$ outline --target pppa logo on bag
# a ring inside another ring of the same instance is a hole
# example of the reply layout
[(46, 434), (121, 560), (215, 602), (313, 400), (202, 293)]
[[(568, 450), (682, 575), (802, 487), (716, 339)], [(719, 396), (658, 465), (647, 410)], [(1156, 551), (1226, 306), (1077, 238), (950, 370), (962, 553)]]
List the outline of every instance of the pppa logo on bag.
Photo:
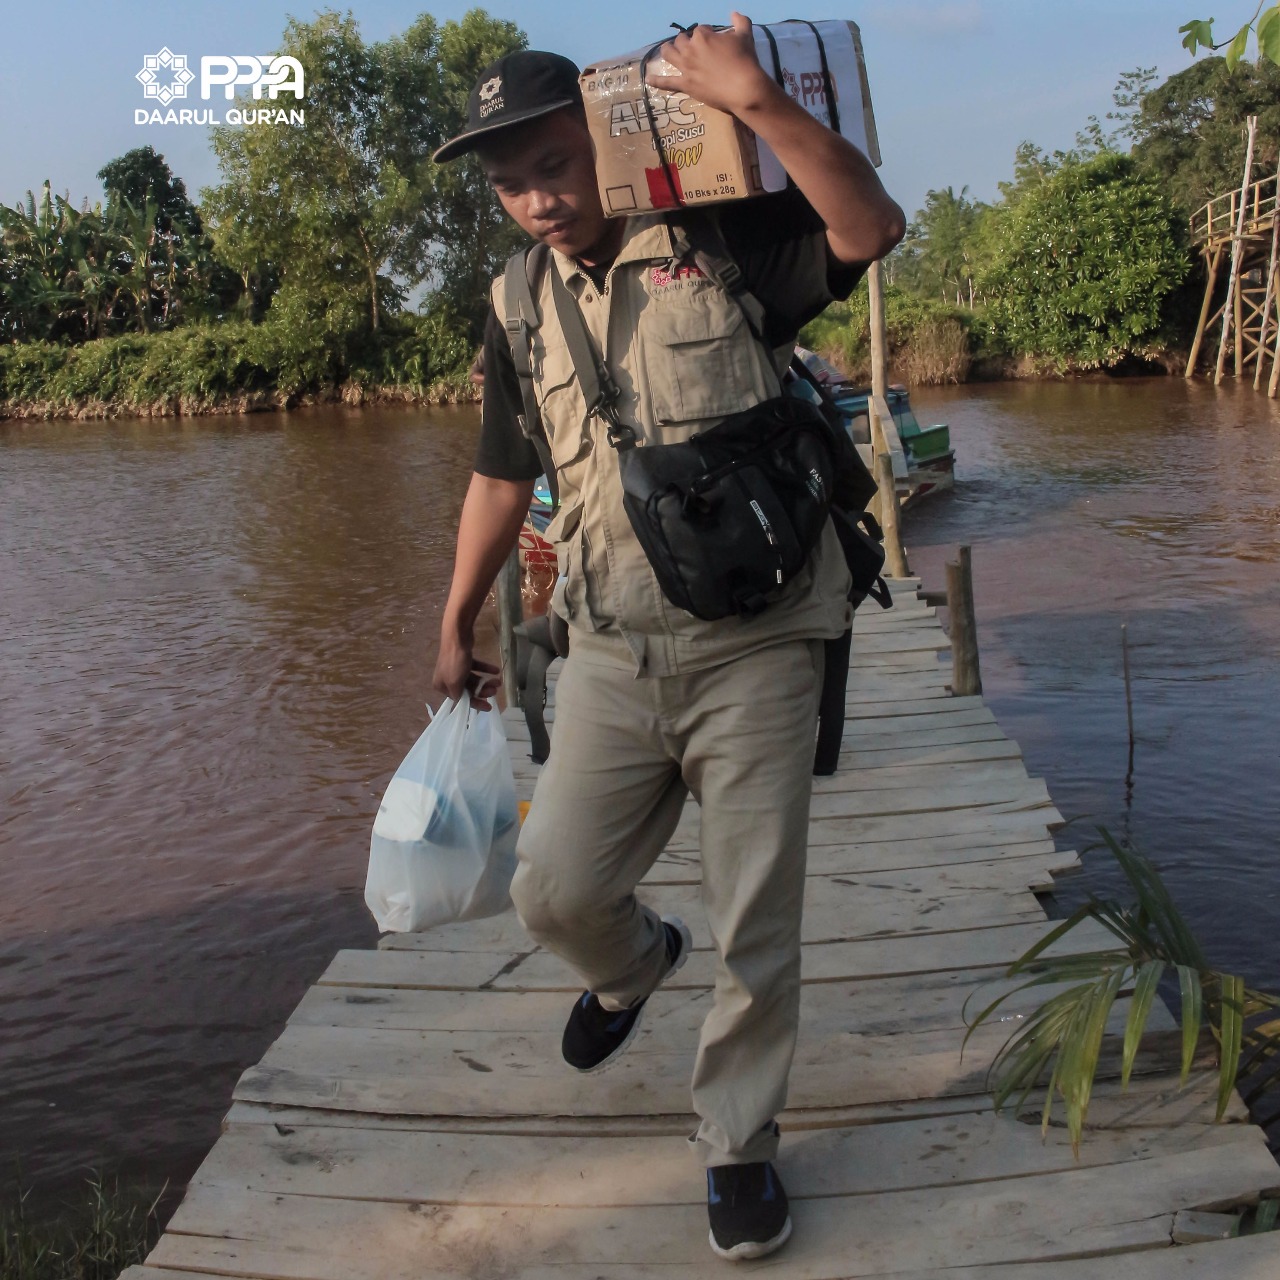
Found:
[[(305, 125), (305, 109), (277, 107), (248, 108), (229, 107), (222, 118), (211, 108), (172, 108), (173, 101), (187, 99), (190, 85), (196, 79), (186, 54), (176, 54), (166, 46), (156, 53), (144, 55), (142, 68), (135, 75), (146, 97), (169, 109), (134, 109), (135, 125), (239, 125), (266, 124), (298, 126)], [(238, 89), (248, 88), (254, 101), (262, 101), (264, 96), (273, 103), (286, 91), (301, 102), (305, 91), (305, 73), (299, 60), (289, 55), (205, 55), (200, 58), (200, 98), (208, 102), (214, 90), (222, 87), (226, 101), (234, 101)]]

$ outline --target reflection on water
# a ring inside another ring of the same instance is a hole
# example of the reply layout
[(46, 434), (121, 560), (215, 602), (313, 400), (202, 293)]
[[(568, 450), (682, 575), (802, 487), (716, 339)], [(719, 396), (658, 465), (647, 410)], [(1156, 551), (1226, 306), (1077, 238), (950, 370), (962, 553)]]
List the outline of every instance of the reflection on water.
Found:
[[(1280, 990), (1280, 898), (1274, 893), (1280, 809), (1280, 407), (1250, 390), (1166, 380), (957, 388), (921, 396), (922, 419), (948, 419), (959, 445), (957, 493), (913, 514), (907, 530), (915, 568), (936, 583), (952, 546), (971, 542), (985, 691), (1005, 730), (1021, 744), (1031, 773), (1045, 776), (1060, 810), (1081, 820), (1063, 844), (1089, 843), (1098, 824), (1128, 836), (1155, 858), (1216, 963), (1242, 969), (1255, 984)], [(1124, 790), (1127, 744), (1120, 624), (1129, 623), (1137, 743), (1132, 798)], [(1083, 886), (1124, 892), (1100, 853), (1063, 892), (1069, 898)]]
[(323, 412), (177, 423), (11, 425), (0, 430), (0, 689), (0, 1153), (21, 1153), (29, 1177), (64, 1180), (85, 1163), (125, 1157), (125, 1167), (184, 1178), (212, 1142), (238, 1072), (262, 1055), (290, 1010), (340, 946), (371, 946), (377, 934), (361, 900), (369, 827), (386, 779), (420, 729), (457, 516), (477, 432), (474, 411)]
[[(0, 426), (0, 1154), (21, 1153), (28, 1174), (51, 1184), (103, 1160), (181, 1181), (209, 1150), (239, 1071), (258, 1059), (338, 947), (373, 945), (376, 933), (361, 900), (369, 827), (386, 780), (420, 728), (456, 523), (478, 426), (473, 411), (324, 410), (252, 418)], [(1262, 395), (1166, 381), (961, 388), (917, 395), (921, 420), (949, 419), (960, 458), (958, 490), (907, 518), (913, 565), (934, 586), (955, 543), (973, 544), (984, 680), (991, 704), (1064, 811), (1130, 834), (1159, 861), (1217, 961), (1280, 989), (1280, 902), (1272, 891), (1280, 802), (1280, 598), (1280, 414)], [(1120, 625), (1129, 622), (1138, 738), (1133, 798), (1128, 804)], [(1088, 882), (1111, 884), (1100, 860)]]

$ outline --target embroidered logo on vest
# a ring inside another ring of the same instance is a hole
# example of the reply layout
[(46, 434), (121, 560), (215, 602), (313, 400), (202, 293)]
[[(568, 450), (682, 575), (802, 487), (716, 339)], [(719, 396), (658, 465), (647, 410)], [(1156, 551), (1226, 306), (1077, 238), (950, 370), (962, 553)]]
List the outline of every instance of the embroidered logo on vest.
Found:
[(704, 278), (704, 273), (694, 264), (678, 264), (673, 272), (662, 266), (655, 266), (650, 270), (650, 280), (652, 285), (658, 288), (665, 288), (684, 279)]

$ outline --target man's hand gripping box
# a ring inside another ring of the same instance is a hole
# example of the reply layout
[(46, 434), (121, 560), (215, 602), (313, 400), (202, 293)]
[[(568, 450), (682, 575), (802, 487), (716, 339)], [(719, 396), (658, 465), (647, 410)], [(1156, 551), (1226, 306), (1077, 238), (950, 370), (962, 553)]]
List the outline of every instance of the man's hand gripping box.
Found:
[[(681, 93), (670, 93), (645, 85), (645, 74), (674, 75), (676, 69), (659, 56), (640, 50), (587, 67), (580, 78), (594, 148), (602, 203), (608, 216), (741, 199), (785, 188), (786, 173), (768, 146), (732, 116)], [(880, 158), (860, 34), (854, 22), (787, 22), (753, 27), (758, 59), (767, 72), (814, 117), (830, 128), (833, 114), (826, 89), (829, 80), (841, 134), (879, 165)]]

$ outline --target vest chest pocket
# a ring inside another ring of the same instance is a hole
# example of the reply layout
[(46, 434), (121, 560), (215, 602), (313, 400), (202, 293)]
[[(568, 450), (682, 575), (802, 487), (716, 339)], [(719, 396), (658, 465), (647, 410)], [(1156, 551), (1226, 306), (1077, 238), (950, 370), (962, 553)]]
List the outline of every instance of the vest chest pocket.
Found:
[(659, 305), (646, 308), (639, 321), (653, 420), (661, 424), (726, 416), (760, 400), (751, 358), (753, 339), (740, 309), (727, 298), (716, 297), (696, 306)]
[(556, 464), (560, 471), (583, 459), (590, 449), (591, 442), (589, 434), (583, 427), (583, 410), (573, 363), (566, 344), (558, 340), (548, 341), (540, 330), (534, 336), (531, 354), (535, 393)]

